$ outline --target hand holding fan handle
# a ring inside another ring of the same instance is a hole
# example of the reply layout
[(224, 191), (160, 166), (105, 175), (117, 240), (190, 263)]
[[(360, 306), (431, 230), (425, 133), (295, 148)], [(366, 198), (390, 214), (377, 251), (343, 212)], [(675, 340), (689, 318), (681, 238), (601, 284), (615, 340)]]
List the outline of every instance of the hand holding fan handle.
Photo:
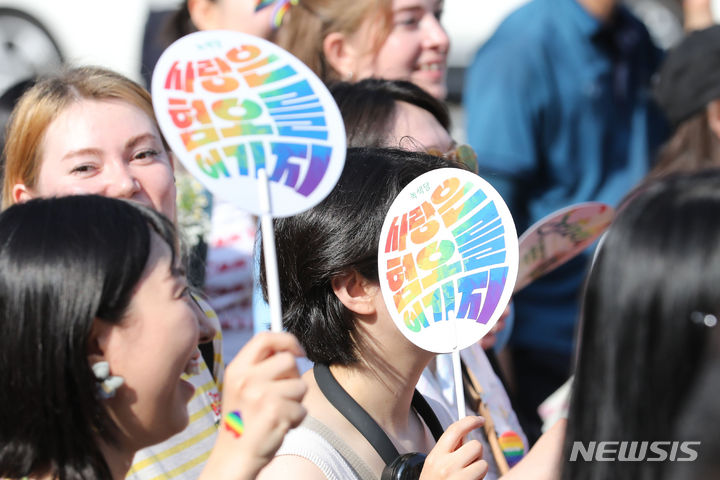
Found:
[(279, 279), (273, 226), (269, 184), (267, 173), (264, 168), (259, 169), (257, 173), (260, 187), (258, 191), (259, 199), (259, 204), (262, 212), (261, 217), (261, 226), (266, 278), (271, 320), (271, 331), (276, 332), (282, 331), (282, 310), (280, 296)]

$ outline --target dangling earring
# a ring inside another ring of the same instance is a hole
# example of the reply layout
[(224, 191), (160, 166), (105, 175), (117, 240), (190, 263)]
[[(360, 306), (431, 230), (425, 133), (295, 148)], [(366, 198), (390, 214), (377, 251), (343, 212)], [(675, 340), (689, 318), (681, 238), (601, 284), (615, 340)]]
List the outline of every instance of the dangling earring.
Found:
[(111, 376), (110, 373), (109, 363), (105, 361), (94, 363), (91, 367), (95, 376), (99, 382), (98, 389), (99, 395), (104, 399), (108, 399), (114, 397), (117, 390), (124, 382), (124, 378), (120, 376)]
[(348, 82), (352, 82), (352, 81), (354, 77), (354, 72), (350, 71), (351, 72), (346, 73), (344, 77), (344, 81)]

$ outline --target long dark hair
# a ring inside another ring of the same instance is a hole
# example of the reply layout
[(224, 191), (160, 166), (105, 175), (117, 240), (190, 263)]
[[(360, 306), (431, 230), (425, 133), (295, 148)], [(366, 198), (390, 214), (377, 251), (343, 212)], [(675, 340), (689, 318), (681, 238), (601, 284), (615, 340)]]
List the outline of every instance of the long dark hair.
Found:
[(707, 354), (702, 363), (702, 367), (698, 373), (697, 378), (680, 415), (675, 422), (674, 434), (671, 438), (694, 443), (694, 448), (697, 452), (697, 460), (690, 462), (677, 462), (665, 471), (662, 479), (673, 480), (681, 479), (688, 480), (704, 480), (712, 478), (720, 478), (720, 429), (715, 427), (720, 424), (720, 403), (718, 399), (720, 395), (720, 330), (716, 327), (711, 335), (710, 343)]
[(177, 10), (167, 17), (165, 24), (160, 33), (160, 41), (167, 47), (176, 40), (186, 35), (197, 31), (197, 27), (193, 24), (188, 6), (188, 0), (183, 0), (177, 8)]
[[(567, 429), (564, 459), (570, 460), (574, 442), (608, 441), (665, 441), (671, 439), (673, 421), (677, 418), (694, 382), (708, 342), (709, 328), (696, 320), (707, 315), (720, 316), (720, 221), (720, 171), (712, 170), (666, 178), (649, 184), (634, 195), (615, 220), (601, 246), (587, 282), (581, 321), (580, 349)], [(587, 462), (577, 458), (565, 465), (563, 479), (634, 479), (659, 478), (662, 462)]]
[(390, 80), (370, 78), (355, 83), (339, 82), (330, 85), (329, 89), (335, 100), (343, 118), (349, 147), (395, 147), (399, 145), (387, 145), (388, 133), (394, 125), (397, 102), (403, 101), (428, 111), (448, 131), (450, 127), (450, 116), (445, 104), (428, 93), (420, 87), (410, 82), (402, 80)]
[(665, 176), (677, 172), (689, 172), (705, 168), (720, 168), (720, 140), (710, 127), (708, 114), (707, 110), (704, 110), (685, 120), (678, 126), (673, 135), (662, 147), (658, 154), (657, 162), (650, 173), (648, 178), (655, 178)]
[[(433, 169), (458, 166), (448, 160), (421, 153), (402, 150), (374, 148), (350, 148), (348, 152), (343, 172), (333, 191), (318, 205), (303, 213), (274, 221), (284, 326), (298, 338), (311, 361), (320, 363), (349, 365), (357, 362), (356, 342), (353, 336), (355, 321), (351, 313), (334, 294), (331, 283), (333, 278), (354, 271), (373, 282), (378, 282), (377, 253), (380, 232), (388, 209), (401, 190), (416, 177)], [(261, 268), (261, 282), (266, 292), (264, 268)]]
[(132, 293), (145, 268), (150, 251), (151, 231), (157, 232), (167, 243), (175, 256), (174, 230), (170, 220), (146, 207), (136, 206), (126, 201), (96, 196), (72, 196), (34, 200), (10, 207), (0, 215), (0, 385), (0, 477), (19, 478), (33, 474), (47, 474), (63, 480), (110, 478), (109, 469), (98, 447), (99, 438), (111, 445), (117, 442), (117, 430), (98, 393), (96, 380), (88, 363), (88, 338), (94, 321), (117, 323), (121, 321), (132, 297)]

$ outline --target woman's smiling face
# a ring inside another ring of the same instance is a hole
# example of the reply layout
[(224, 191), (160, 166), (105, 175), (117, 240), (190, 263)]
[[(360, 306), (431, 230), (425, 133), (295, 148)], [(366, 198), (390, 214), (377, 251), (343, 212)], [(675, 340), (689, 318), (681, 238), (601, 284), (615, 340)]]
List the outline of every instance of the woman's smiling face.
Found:
[(31, 198), (77, 194), (96, 194), (109, 197), (130, 199), (148, 206), (162, 213), (171, 219), (175, 218), (175, 189), (172, 164), (154, 120), (139, 108), (122, 100), (98, 100), (82, 99), (71, 104), (52, 121), (45, 132), (41, 146), (41, 164), (36, 184), (32, 187), (22, 184), (16, 184), (12, 191), (15, 201), (23, 201)]
[(181, 378), (182, 374), (191, 374), (197, 369), (201, 358), (197, 346), (199, 338), (198, 316), (189, 294), (184, 274), (171, 264), (171, 248), (154, 232), (151, 236), (151, 250), (143, 275), (138, 283), (126, 313), (119, 324), (103, 325), (101, 320), (95, 320), (102, 332), (98, 336), (98, 341), (113, 375), (122, 376), (125, 380), (115, 396), (108, 400), (108, 407), (125, 440), (135, 449), (154, 444), (184, 429), (188, 422), (187, 405), (195, 391), (192, 384)]
[(395, 80), (407, 80), (421, 87), (436, 98), (444, 99), (447, 92), (446, 81), (447, 57), (449, 46), (449, 37), (440, 23), (444, 3), (439, 0), (392, 0), (392, 23), (387, 37), (378, 50), (371, 50), (371, 39), (378, 34), (375, 17), (366, 20), (364, 25), (348, 41), (359, 52), (363, 52), (356, 59), (354, 75), (359, 79), (373, 77)]

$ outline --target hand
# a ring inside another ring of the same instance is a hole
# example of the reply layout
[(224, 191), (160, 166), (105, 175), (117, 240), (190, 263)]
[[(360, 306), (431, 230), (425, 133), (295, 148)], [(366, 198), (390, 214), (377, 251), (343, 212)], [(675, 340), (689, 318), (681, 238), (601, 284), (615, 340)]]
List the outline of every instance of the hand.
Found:
[(438, 478), (456, 480), (471, 480), (484, 478), (488, 470), (488, 463), (482, 459), (482, 445), (478, 440), (474, 440), (464, 443), (463, 438), (474, 429), (481, 428), (484, 421), (482, 417), (468, 416), (452, 424), (440, 438), (435, 446), (427, 456), (420, 476), (420, 480), (430, 480)]
[[(300, 424), (307, 413), (301, 402), (308, 388), (300, 377), (295, 362), (295, 357), (304, 356), (304, 352), (292, 334), (263, 332), (253, 337), (228, 366), (225, 372), (223, 399), (223, 419), (216, 444), (201, 477), (209, 479), (252, 479), (270, 461), (281, 444), (286, 433), (292, 428)], [(244, 433), (239, 438), (224, 425), (225, 415), (234, 411), (240, 411), (244, 425)]]

